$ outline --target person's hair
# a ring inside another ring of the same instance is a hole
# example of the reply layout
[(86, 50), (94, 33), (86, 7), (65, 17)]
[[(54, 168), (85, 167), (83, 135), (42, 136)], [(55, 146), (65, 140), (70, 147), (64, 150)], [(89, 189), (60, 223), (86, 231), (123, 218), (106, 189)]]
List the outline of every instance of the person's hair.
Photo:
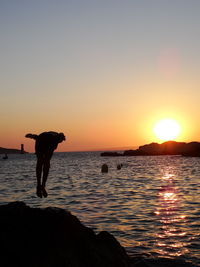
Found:
[(59, 142), (65, 141), (66, 139), (64, 134), (63, 133), (59, 133)]

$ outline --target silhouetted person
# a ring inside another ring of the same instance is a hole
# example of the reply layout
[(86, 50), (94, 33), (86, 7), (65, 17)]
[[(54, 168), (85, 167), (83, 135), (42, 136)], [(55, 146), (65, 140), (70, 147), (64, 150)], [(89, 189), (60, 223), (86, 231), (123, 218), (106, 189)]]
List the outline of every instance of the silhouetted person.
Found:
[[(25, 137), (30, 138), (35, 140), (35, 152), (37, 157), (36, 172), (37, 182), (37, 186), (36, 193), (38, 197), (42, 198), (42, 196), (47, 197), (48, 195), (45, 188), (47, 179), (48, 177), (50, 165), (50, 161), (54, 151), (57, 148), (58, 144), (65, 140), (65, 135), (62, 133), (58, 133), (50, 131), (51, 132), (44, 132), (38, 135), (34, 134), (28, 134), (27, 133)], [(41, 178), (42, 176), (42, 180), (41, 182)]]

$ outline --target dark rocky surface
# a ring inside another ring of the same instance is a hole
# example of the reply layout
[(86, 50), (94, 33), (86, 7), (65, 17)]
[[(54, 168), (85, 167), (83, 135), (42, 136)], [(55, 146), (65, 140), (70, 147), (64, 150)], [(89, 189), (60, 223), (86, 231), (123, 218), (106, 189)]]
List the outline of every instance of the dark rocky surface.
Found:
[(146, 267), (150, 266), (161, 267), (176, 266), (181, 267), (193, 265), (180, 260), (154, 259), (145, 259), (141, 257), (129, 258), (125, 250), (113, 236), (105, 231), (95, 234), (90, 228), (86, 227), (74, 216), (71, 213), (59, 208), (47, 208), (43, 209), (37, 208), (31, 208), (27, 206), (22, 202), (13, 202), (6, 205), (0, 205), (0, 231), (1, 254), (0, 261), (1, 267), (79, 267)]
[(23, 202), (14, 202), (0, 207), (0, 226), (1, 231), (0, 236), (0, 241), (2, 245), (1, 254), (1, 266), (25, 267), (34, 267), (64, 267), (68, 266), (73, 267), (82, 267), (88, 266), (95, 267), (125, 267), (129, 266), (129, 259), (124, 249), (112, 235), (107, 232), (101, 232), (96, 235), (91, 229), (86, 227), (74, 216), (70, 213), (62, 209), (56, 208), (49, 208), (43, 209), (27, 207)]

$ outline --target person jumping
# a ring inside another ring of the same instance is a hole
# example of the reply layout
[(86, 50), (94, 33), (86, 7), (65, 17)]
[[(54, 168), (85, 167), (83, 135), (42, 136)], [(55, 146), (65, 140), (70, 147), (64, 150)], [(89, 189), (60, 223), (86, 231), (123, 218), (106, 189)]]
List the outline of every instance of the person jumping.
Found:
[[(42, 198), (42, 196), (46, 198), (48, 194), (45, 188), (47, 179), (48, 177), (50, 166), (50, 161), (54, 151), (57, 147), (59, 143), (66, 140), (65, 136), (63, 133), (59, 133), (51, 131), (47, 132), (44, 132), (38, 135), (29, 133), (25, 135), (26, 138), (30, 138), (35, 140), (35, 151), (37, 158), (36, 170), (37, 184), (36, 193), (38, 197)], [(41, 178), (42, 176), (42, 180), (41, 182)]]

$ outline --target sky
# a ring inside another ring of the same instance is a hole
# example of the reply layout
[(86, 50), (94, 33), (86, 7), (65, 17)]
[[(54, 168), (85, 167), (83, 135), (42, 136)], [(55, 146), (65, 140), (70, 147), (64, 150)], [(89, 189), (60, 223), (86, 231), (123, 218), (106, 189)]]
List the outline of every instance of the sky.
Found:
[(0, 97), (0, 146), (10, 148), (20, 148), (20, 144), (24, 143), (26, 151), (34, 152), (34, 141), (24, 138), (26, 133), (33, 133), (38, 134), (45, 131), (54, 131), (66, 133), (67, 141), (59, 145), (58, 151), (76, 151), (122, 147), (132, 147), (158, 141), (153, 131), (153, 125), (162, 118), (174, 118), (181, 126), (181, 134), (177, 137), (177, 141), (200, 141), (200, 127), (199, 123), (200, 111), (199, 105), (200, 93), (200, 55), (199, 51), (200, 43), (200, 0), (192, 0), (87, 0), (0, 0)]

